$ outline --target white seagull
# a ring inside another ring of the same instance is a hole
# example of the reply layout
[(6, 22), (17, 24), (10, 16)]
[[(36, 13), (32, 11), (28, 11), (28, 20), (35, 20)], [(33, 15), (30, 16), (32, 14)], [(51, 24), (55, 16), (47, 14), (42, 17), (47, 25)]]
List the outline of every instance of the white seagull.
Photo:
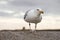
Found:
[(42, 18), (41, 14), (44, 14), (44, 11), (42, 9), (36, 8), (38, 9), (34, 9), (26, 11), (25, 15), (24, 16), (24, 20), (29, 23), (29, 26), (31, 30), (30, 24), (31, 25), (30, 23), (35, 23), (35, 29), (36, 31), (37, 23), (41, 22)]

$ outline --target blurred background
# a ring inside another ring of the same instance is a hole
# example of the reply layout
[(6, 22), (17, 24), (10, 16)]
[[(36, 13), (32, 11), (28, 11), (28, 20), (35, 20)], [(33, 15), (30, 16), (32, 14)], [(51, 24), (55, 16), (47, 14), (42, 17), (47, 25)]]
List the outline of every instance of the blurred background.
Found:
[[(60, 0), (0, 0), (0, 30), (6, 29), (9, 30), (7, 29), (11, 30), (18, 29), (22, 29), (22, 27), (26, 27), (26, 29), (29, 29), (28, 23), (24, 21), (23, 17), (24, 17), (25, 12), (30, 9), (39, 8), (43, 9), (45, 13), (42, 15), (43, 19), (42, 19), (41, 23), (38, 24), (37, 29), (60, 29)], [(34, 24), (31, 25), (32, 29), (34, 29)]]

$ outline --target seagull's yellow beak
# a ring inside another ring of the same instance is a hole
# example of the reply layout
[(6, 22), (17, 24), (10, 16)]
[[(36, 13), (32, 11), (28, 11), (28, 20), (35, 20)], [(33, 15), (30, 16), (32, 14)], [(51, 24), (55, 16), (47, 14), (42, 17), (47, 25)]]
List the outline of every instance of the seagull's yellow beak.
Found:
[(38, 11), (42, 14), (44, 14), (44, 11), (42, 10)]
[(44, 14), (44, 11), (42, 10), (37, 9), (37, 10), (40, 14)]

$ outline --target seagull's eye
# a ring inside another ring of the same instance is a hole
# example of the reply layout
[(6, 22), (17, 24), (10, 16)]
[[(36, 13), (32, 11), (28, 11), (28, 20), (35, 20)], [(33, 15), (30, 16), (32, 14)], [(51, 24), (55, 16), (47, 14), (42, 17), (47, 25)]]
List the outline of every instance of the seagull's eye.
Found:
[(39, 11), (39, 9), (36, 10)]

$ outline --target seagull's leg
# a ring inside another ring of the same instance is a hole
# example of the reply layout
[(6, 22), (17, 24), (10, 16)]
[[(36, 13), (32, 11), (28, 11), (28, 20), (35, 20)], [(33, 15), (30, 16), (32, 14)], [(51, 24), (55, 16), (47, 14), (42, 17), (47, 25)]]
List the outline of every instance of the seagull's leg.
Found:
[(35, 30), (36, 32), (37, 23), (35, 23)]
[(31, 24), (29, 23), (30, 31), (31, 29)]
[(31, 28), (31, 24), (29, 22), (30, 32), (32, 32)]

